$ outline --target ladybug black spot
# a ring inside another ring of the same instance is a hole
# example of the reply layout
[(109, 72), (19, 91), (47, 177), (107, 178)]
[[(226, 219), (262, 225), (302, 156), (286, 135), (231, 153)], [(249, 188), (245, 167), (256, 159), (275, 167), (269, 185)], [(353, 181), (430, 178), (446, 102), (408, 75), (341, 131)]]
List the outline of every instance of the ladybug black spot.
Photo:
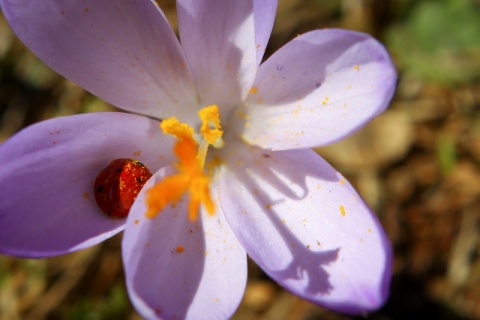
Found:
[(136, 181), (139, 183), (143, 183), (143, 179), (139, 177), (136, 177)]
[(97, 187), (96, 192), (99, 193), (103, 192), (104, 188), (104, 187), (105, 186), (101, 185)]
[(120, 173), (122, 172), (123, 168), (124, 167), (117, 167), (119, 168), (115, 168), (115, 172)]

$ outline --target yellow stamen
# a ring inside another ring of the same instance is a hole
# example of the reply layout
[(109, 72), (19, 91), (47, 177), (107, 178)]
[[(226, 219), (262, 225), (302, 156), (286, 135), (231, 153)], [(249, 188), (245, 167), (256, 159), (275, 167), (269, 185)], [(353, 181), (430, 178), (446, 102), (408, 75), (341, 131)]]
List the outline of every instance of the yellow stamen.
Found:
[(174, 165), (179, 172), (171, 176), (166, 177), (160, 182), (148, 190), (146, 201), (148, 207), (146, 216), (150, 218), (155, 218), (168, 204), (175, 205), (188, 190), (189, 197), (188, 212), (190, 220), (196, 220), (198, 216), (198, 211), (202, 203), (209, 214), (213, 214), (215, 210), (214, 203), (210, 195), (210, 191), (209, 187), (211, 180), (209, 174), (204, 173), (205, 160), (207, 155), (209, 145), (213, 145), (217, 147), (223, 144), (222, 138), (223, 132), (221, 128), (219, 110), (216, 104), (205, 108), (199, 111), (199, 116), (203, 122), (200, 131), (203, 137), (199, 144), (194, 138), (194, 130), (188, 125), (173, 118), (163, 120), (160, 126), (164, 133), (174, 135), (178, 140), (174, 146), (174, 152), (180, 161)]
[(188, 137), (192, 138), (193, 136), (194, 130), (188, 124), (182, 123), (177, 119), (174, 117), (171, 118), (163, 120), (160, 124), (160, 128), (162, 129), (165, 134), (170, 134), (175, 136), (175, 137), (180, 139)]
[(221, 139), (223, 132), (220, 122), (219, 108), (215, 105), (205, 107), (198, 112), (199, 116), (202, 121), (202, 125), (200, 129), (204, 139), (211, 145), (217, 146), (215, 145), (218, 144)]

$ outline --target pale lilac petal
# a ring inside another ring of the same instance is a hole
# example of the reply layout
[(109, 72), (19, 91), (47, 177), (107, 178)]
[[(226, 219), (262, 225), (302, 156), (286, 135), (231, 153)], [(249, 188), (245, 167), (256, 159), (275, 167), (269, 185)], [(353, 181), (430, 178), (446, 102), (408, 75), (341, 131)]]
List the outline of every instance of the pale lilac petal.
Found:
[(1, 4), (3, 12), (16, 34), (37, 56), (62, 75), (75, 82), (94, 94), (120, 108), (161, 118), (169, 117), (176, 113), (184, 113), (197, 107), (194, 84), (178, 40), (160, 10), (151, 1), (121, 0), (108, 1), (68, 0), (32, 1), (1, 0)]
[(296, 38), (278, 51), (260, 66), (254, 85), (255, 89), (243, 107), (238, 109), (237, 133), (250, 143), (272, 150), (280, 150), (313, 147), (328, 144), (336, 141), (356, 130), (381, 112), (388, 106), (396, 85), (396, 71), (385, 48), (374, 39), (365, 34), (342, 30), (328, 29), (308, 33)]
[(102, 213), (96, 203), (93, 191), (95, 179), (99, 172), (117, 158), (132, 158), (140, 160), (153, 171), (173, 160), (171, 155), (172, 139), (163, 135), (158, 127), (158, 122), (140, 116), (118, 113), (97, 113), (65, 117), (45, 121), (29, 127), (0, 145), (0, 162), (2, 166), (0, 173), (0, 253), (28, 257), (47, 257), (66, 253), (93, 245), (123, 230), (125, 219), (113, 220)]
[[(223, 109), (222, 114), (226, 114), (230, 108), (239, 104), (245, 97), (253, 82), (257, 68), (256, 34), (254, 12), (254, 0), (227, 0), (223, 1), (211, 0), (177, 0), (180, 38), (183, 47), (193, 73), (201, 105), (216, 104)], [(262, 34), (266, 32), (267, 26), (261, 26)], [(268, 5), (261, 5), (258, 10), (263, 9)], [(264, 35), (259, 35), (259, 40), (263, 40)]]
[(361, 313), (379, 308), (387, 299), (391, 270), (391, 250), (389, 242), (377, 219), (353, 188), (343, 177), (319, 156), (310, 149), (272, 152), (250, 149), (247, 153), (237, 152), (222, 173), (219, 185), (221, 206), (232, 229), (253, 260), (277, 282), (298, 296), (332, 309), (348, 313)]
[(276, 0), (254, 0), (254, 14), (256, 47), (257, 51), (257, 64), (260, 65), (273, 27), (278, 1)]
[[(165, 209), (154, 219), (145, 218), (146, 207), (144, 195), (146, 190), (164, 177), (166, 172), (171, 175), (171, 170), (160, 169), (147, 183), (132, 207), (127, 223), (122, 244), (123, 258), (128, 290), (132, 302), (141, 315), (148, 319), (158, 318), (167, 319), (227, 319), (233, 314), (242, 298), (246, 283), (247, 271), (245, 251), (235, 237), (218, 206), (214, 217), (206, 214), (202, 211), (198, 220), (193, 222), (188, 219), (187, 206), (185, 199), (173, 208), (170, 206)], [(212, 194), (215, 200), (218, 196), (217, 187), (213, 186)]]

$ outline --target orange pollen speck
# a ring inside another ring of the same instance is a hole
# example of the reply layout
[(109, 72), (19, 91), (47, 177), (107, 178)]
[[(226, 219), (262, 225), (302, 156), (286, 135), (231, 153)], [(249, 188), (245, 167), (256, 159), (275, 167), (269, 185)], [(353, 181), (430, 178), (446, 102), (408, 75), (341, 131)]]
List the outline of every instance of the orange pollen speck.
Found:
[(177, 246), (176, 249), (177, 254), (178, 253), (182, 253), (184, 251), (184, 247), (182, 246)]
[(214, 203), (210, 195), (210, 185), (211, 179), (210, 174), (205, 174), (204, 169), (208, 146), (221, 147), (223, 144), (222, 138), (223, 132), (221, 128), (219, 111), (216, 105), (206, 107), (199, 111), (199, 115), (202, 121), (201, 131), (203, 138), (199, 144), (193, 137), (194, 131), (189, 125), (180, 122), (175, 118), (163, 120), (160, 126), (164, 133), (174, 135), (178, 140), (174, 146), (174, 152), (179, 161), (174, 165), (178, 172), (176, 174), (166, 177), (147, 191), (146, 199), (147, 209), (146, 216), (149, 218), (155, 218), (169, 203), (173, 206), (181, 199), (184, 194), (188, 192), (189, 198), (188, 211), (189, 219), (193, 221), (197, 219), (200, 206), (202, 203), (209, 214), (213, 214), (215, 210)]

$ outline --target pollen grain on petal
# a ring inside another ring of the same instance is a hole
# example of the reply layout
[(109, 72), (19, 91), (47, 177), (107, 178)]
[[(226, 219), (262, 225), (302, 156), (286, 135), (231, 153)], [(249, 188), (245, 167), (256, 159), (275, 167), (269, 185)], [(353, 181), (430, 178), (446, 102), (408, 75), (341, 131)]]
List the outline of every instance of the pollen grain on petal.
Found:
[(342, 216), (346, 216), (346, 213), (345, 208), (342, 204), (341, 206), (340, 204), (339, 209)]

